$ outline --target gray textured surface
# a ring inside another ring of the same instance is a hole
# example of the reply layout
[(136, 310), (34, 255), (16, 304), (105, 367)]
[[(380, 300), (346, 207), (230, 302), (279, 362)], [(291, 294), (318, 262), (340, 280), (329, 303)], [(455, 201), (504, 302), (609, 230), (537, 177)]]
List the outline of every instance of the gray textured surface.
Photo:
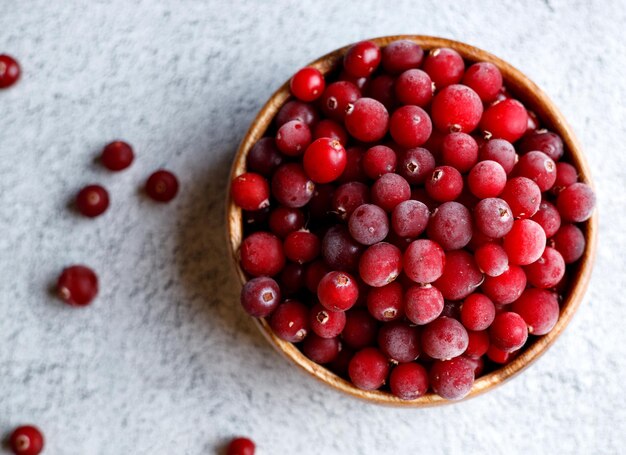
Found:
[[(380, 1), (254, 2), (155, 0), (49, 1), (0, 1), (0, 51), (14, 54), (23, 64), (24, 78), (17, 87), (0, 93), (0, 433), (22, 422), (35, 422), (46, 430), (49, 454), (210, 454), (233, 434), (250, 434), (258, 443), (260, 454), (501, 453), (623, 453), (626, 420), (623, 384), (626, 368), (624, 333), (626, 285), (624, 191), (626, 179), (626, 86), (623, 36), (626, 8), (623, 1), (394, 2), (393, 8)], [(237, 282), (227, 263), (223, 238), (222, 201), (226, 172), (237, 143), (262, 103), (295, 69), (327, 51), (365, 37), (402, 33), (419, 33), (453, 37), (489, 50), (524, 70), (555, 99), (583, 142), (596, 181), (601, 217), (600, 244), (594, 278), (582, 308), (554, 347), (527, 372), (494, 392), (462, 404), (431, 410), (403, 410), (375, 407), (340, 395), (303, 375), (272, 351), (237, 305)], [(46, 290), (64, 264), (85, 262), (96, 268), (101, 278), (102, 292), (93, 306), (80, 310), (63, 307)], [(67, 204), (78, 188), (89, 182), (102, 182), (111, 190), (112, 208), (98, 220), (85, 220), (68, 211)], [(162, 165), (176, 171), (182, 180), (181, 194), (173, 204), (160, 207), (144, 199), (137, 190), (149, 172)], [(92, 162), (102, 144), (119, 136), (135, 145), (138, 157), (131, 170), (115, 175), (104, 172)]]

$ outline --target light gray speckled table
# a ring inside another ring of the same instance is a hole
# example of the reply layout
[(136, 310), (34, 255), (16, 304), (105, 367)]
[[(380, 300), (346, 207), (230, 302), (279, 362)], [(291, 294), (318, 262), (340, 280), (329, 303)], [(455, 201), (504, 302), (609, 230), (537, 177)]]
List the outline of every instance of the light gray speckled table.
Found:
[[(165, 0), (101, 0), (97, 1), (3, 0), (0, 4), (0, 51), (15, 54), (23, 65), (24, 78), (15, 88), (0, 93), (0, 433), (22, 422), (35, 422), (46, 430), (49, 454), (210, 454), (233, 434), (249, 434), (258, 442), (259, 454), (512, 453), (623, 453), (626, 419), (623, 383), (626, 370), (624, 334), (626, 282), (625, 236), (626, 130), (626, 54), (623, 39), (626, 7), (623, 1), (399, 1), (392, 7), (381, 1), (270, 2)], [(237, 143), (263, 101), (297, 68), (327, 51), (365, 37), (400, 33), (434, 34), (466, 41), (491, 51), (526, 71), (557, 102), (583, 142), (596, 181), (601, 219), (600, 246), (593, 280), (583, 306), (557, 344), (526, 373), (494, 392), (462, 404), (437, 409), (406, 410), (375, 407), (341, 395), (304, 376), (271, 349), (237, 305), (237, 281), (226, 260), (222, 212), (226, 173)], [(72, 262), (87, 262), (100, 273), (102, 292), (93, 306), (80, 310), (65, 307), (49, 296), (48, 289), (61, 267)], [(88, 221), (69, 212), (66, 205), (80, 186), (97, 180), (111, 189), (112, 207), (102, 218)], [(176, 171), (183, 182), (178, 200), (167, 206), (157, 206), (137, 193), (147, 173), (161, 165)], [(113, 176), (92, 163), (101, 145), (119, 136), (136, 146), (138, 159), (129, 171)]]

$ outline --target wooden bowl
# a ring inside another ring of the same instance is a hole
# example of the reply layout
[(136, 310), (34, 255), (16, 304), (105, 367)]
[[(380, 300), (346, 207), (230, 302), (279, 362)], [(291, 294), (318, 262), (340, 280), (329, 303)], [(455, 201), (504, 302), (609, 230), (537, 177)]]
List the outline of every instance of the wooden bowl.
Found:
[[(559, 134), (564, 142), (566, 157), (578, 170), (581, 181), (591, 184), (591, 175), (580, 145), (573, 132), (563, 116), (544, 92), (521, 72), (506, 62), (485, 51), (461, 42), (435, 37), (416, 35), (400, 35), (377, 38), (370, 40), (382, 47), (398, 39), (410, 39), (427, 50), (443, 47), (455, 49), (468, 62), (487, 61), (496, 65), (500, 70), (509, 91), (537, 115), (543, 126)], [(466, 399), (482, 394), (514, 376), (535, 361), (558, 337), (568, 324), (582, 300), (590, 279), (596, 249), (597, 213), (581, 226), (586, 238), (586, 247), (583, 257), (568, 269), (571, 279), (562, 304), (560, 317), (555, 327), (546, 335), (534, 339), (514, 361), (498, 369), (478, 378)], [(431, 393), (412, 401), (404, 401), (384, 391), (364, 391), (307, 358), (292, 344), (282, 340), (274, 334), (265, 320), (259, 318), (256, 322), (261, 331), (274, 347), (297, 366), (315, 378), (344, 393), (375, 403), (401, 406), (422, 407), (446, 404), (451, 402)], [(245, 171), (247, 154), (251, 148), (264, 134), (282, 105), (291, 97), (287, 81), (273, 94), (257, 115), (243, 139), (235, 157), (231, 172), (231, 179)], [(240, 267), (238, 254), (242, 238), (242, 212), (232, 201), (229, 194), (227, 202), (227, 234), (233, 261), (242, 284), (248, 279)], [(307, 65), (317, 68), (325, 74), (334, 69), (349, 46), (345, 46), (322, 57)]]

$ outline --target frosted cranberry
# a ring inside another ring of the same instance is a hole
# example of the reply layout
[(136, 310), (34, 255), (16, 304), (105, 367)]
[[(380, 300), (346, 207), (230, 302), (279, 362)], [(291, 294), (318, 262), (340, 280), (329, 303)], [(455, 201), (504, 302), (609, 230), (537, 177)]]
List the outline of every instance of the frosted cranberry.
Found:
[(504, 237), (503, 246), (507, 254), (510, 263), (518, 265), (527, 265), (533, 263), (541, 257), (546, 245), (546, 236), (542, 227), (537, 223), (531, 220), (516, 220), (508, 234)]
[(353, 277), (345, 272), (333, 271), (328, 273), (323, 277), (318, 285), (317, 294), (320, 304), (330, 311), (345, 311), (351, 308), (357, 301), (359, 294), (358, 286)]
[(340, 183), (347, 183), (356, 181), (359, 182), (364, 182), (368, 180), (363, 170), (362, 161), (365, 151), (362, 147), (355, 147), (346, 147), (346, 155), (347, 159), (346, 166), (342, 174), (336, 181)]
[(396, 366), (392, 371), (389, 380), (389, 387), (394, 395), (404, 400), (414, 400), (422, 396), (427, 392), (429, 384), (428, 381), (428, 373), (424, 367), (416, 363), (404, 363)]
[(133, 149), (130, 145), (122, 141), (115, 141), (106, 145), (103, 150), (100, 159), (101, 163), (110, 170), (117, 171), (125, 169), (132, 164), (134, 157)]
[(511, 143), (503, 139), (492, 139), (483, 143), (479, 148), (479, 161), (490, 160), (498, 162), (503, 168), (507, 174), (511, 173), (517, 160), (517, 155), (515, 149)]
[(483, 293), (488, 297), (497, 305), (504, 305), (514, 302), (521, 294), (525, 288), (527, 283), (526, 276), (522, 268), (511, 264), (506, 271), (497, 277), (486, 276), (481, 287)]
[(423, 71), (418, 69), (409, 69), (401, 74), (396, 80), (394, 88), (396, 97), (399, 102), (404, 105), (415, 105), (421, 107), (427, 106), (431, 100), (433, 95), (433, 84), (429, 75)]
[(497, 348), (492, 344), (491, 344), (488, 349), (486, 354), (489, 359), (493, 362), (499, 364), (506, 364), (512, 361), (516, 356), (516, 352), (507, 352)]
[(556, 286), (564, 276), (565, 272), (565, 263), (561, 254), (555, 249), (547, 246), (539, 259), (533, 263), (524, 267), (528, 282), (533, 286), (539, 288), (551, 288)]
[(301, 264), (293, 262), (287, 262), (277, 278), (281, 291), (284, 296), (293, 296), (301, 291), (304, 287), (304, 266)]
[(286, 341), (294, 343), (300, 342), (306, 337), (309, 330), (309, 309), (303, 304), (294, 300), (288, 300), (278, 305), (272, 314), (270, 320), (270, 326), (275, 334), (280, 338)]
[(551, 203), (543, 200), (540, 205), (539, 209), (531, 219), (541, 225), (548, 238), (552, 237), (558, 230), (561, 224), (561, 217), (556, 207)]
[(338, 140), (327, 138), (321, 138), (316, 140), (307, 147), (304, 153), (303, 161), (304, 169), (308, 176), (316, 183), (329, 183), (340, 177), (346, 167), (347, 163), (347, 156), (346, 151)]
[(489, 62), (480, 62), (472, 65), (466, 70), (461, 83), (473, 89), (478, 95), (482, 101), (486, 103), (494, 100), (502, 87), (503, 79), (499, 69), (493, 64)]
[(516, 177), (509, 180), (506, 185), (500, 196), (509, 206), (515, 218), (531, 218), (538, 210), (542, 199), (541, 195), (541, 191), (535, 182), (525, 177)]
[(389, 115), (383, 104), (376, 100), (371, 98), (361, 98), (347, 107), (348, 111), (345, 117), (345, 124), (346, 128), (351, 135), (358, 140), (364, 142), (370, 142), (377, 141), (383, 138), (386, 134), (389, 122)]
[(468, 209), (460, 203), (451, 201), (441, 204), (433, 213), (429, 221), (427, 228), (427, 233), (429, 238), (437, 243), (446, 251), (459, 249), (465, 247), (469, 242), (472, 236), (472, 222), (471, 215)]
[(260, 318), (269, 316), (281, 301), (281, 294), (280, 289), (276, 281), (268, 277), (257, 277), (246, 282), (242, 289), (240, 299), (241, 304), (245, 311), (251, 316)]
[(345, 71), (356, 77), (366, 77), (373, 73), (380, 63), (382, 57), (380, 48), (374, 43), (370, 41), (362, 41), (351, 46), (344, 55), (343, 64)]
[[(15, 428), (11, 434), (8, 442), (12, 451), (16, 455), (39, 455), (43, 450), (45, 443), (43, 434), (36, 426), (26, 425)], [(2, 83), (2, 56), (0, 56), (0, 83)]]
[(486, 275), (494, 277), (500, 275), (505, 272), (509, 265), (508, 257), (505, 250), (500, 244), (490, 242), (482, 245), (476, 249), (474, 254), (477, 265)]
[(372, 179), (376, 179), (387, 173), (391, 173), (395, 172), (397, 159), (396, 154), (391, 148), (383, 145), (377, 145), (367, 150), (364, 155), (362, 161), (363, 170), (368, 177)]
[(314, 106), (311, 104), (296, 100), (292, 100), (283, 105), (275, 117), (276, 127), (279, 128), (289, 121), (298, 120), (302, 122), (312, 129), (316, 125), (319, 120), (319, 114)]
[(76, 197), (76, 207), (81, 214), (91, 218), (96, 217), (104, 213), (109, 206), (109, 195), (106, 189), (99, 185), (88, 185), (79, 191)]
[(327, 265), (334, 270), (341, 270), (350, 271), (357, 268), (360, 255), (364, 247), (354, 240), (345, 226), (337, 225), (329, 229), (325, 235), (322, 242), (322, 254)]
[(343, 220), (349, 219), (353, 212), (360, 206), (369, 202), (369, 189), (365, 184), (358, 182), (350, 182), (339, 186), (333, 195), (332, 204), (332, 210)]
[(320, 337), (314, 333), (310, 333), (305, 339), (302, 346), (302, 352), (311, 360), (319, 364), (326, 364), (331, 362), (337, 358), (341, 348), (341, 344), (338, 338), (326, 338)]
[(373, 185), (371, 190), (372, 202), (383, 209), (388, 212), (392, 212), (395, 207), (400, 203), (409, 199), (411, 194), (410, 186), (404, 178), (397, 174), (392, 173), (388, 173), (381, 176)]
[(362, 96), (359, 88), (350, 82), (344, 81), (339, 81), (328, 85), (322, 95), (320, 101), (321, 110), (328, 117), (336, 121), (343, 121), (346, 115), (348, 106), (353, 104)]
[(442, 316), (425, 326), (422, 332), (421, 341), (423, 351), (432, 358), (442, 360), (450, 359), (459, 356), (467, 349), (468, 339), (467, 331), (459, 321), (448, 317)]
[(389, 231), (389, 223), (387, 215), (383, 209), (376, 205), (370, 204), (363, 204), (355, 210), (350, 217), (349, 222), (349, 231), (353, 238), (364, 245), (372, 245), (381, 241), (386, 237)]
[(352, 309), (346, 313), (346, 323), (342, 335), (343, 341), (349, 346), (354, 349), (360, 349), (373, 344), (376, 339), (378, 328), (378, 323), (366, 310), (360, 309)]
[(313, 139), (328, 138), (336, 140), (345, 146), (348, 140), (348, 134), (344, 127), (340, 124), (332, 120), (327, 119), (323, 119), (316, 125), (313, 134)]
[(381, 242), (371, 246), (363, 253), (359, 261), (359, 274), (362, 280), (367, 284), (374, 287), (381, 287), (395, 280), (402, 270), (402, 252), (395, 246), (385, 242)]
[(543, 289), (537, 289), (529, 288), (524, 291), (520, 297), (512, 305), (512, 310), (523, 318), (528, 327), (528, 332), (533, 335), (544, 335), (550, 332), (556, 324), (558, 320), (560, 311), (558, 301), (557, 294)]
[(175, 175), (169, 171), (165, 170), (158, 170), (151, 174), (146, 182), (145, 189), (148, 196), (155, 201), (165, 203), (171, 201), (176, 195), (178, 191), (179, 185), (178, 181)]
[(408, 200), (400, 203), (393, 209), (391, 219), (391, 225), (395, 233), (401, 237), (412, 238), (419, 236), (426, 228), (429, 218), (429, 211), (427, 206), (421, 202), (416, 200)]
[(363, 390), (375, 390), (381, 387), (386, 381), (389, 370), (389, 365), (386, 357), (378, 349), (370, 347), (357, 352), (352, 358), (349, 364), (348, 372), (351, 380), (355, 386)]
[(584, 235), (580, 229), (576, 226), (571, 224), (563, 224), (552, 239), (555, 248), (562, 256), (566, 264), (570, 264), (575, 262), (582, 257), (585, 249), (586, 243)]
[(484, 279), (483, 275), (476, 264), (472, 255), (464, 250), (447, 251), (443, 274), (434, 284), (441, 292), (444, 298), (450, 300), (459, 300), (463, 299), (469, 295), (480, 286)]
[(275, 144), (275, 139), (272, 137), (265, 137), (257, 141), (248, 154), (246, 163), (248, 170), (259, 173), (265, 176), (270, 176), (283, 162), (283, 156), (278, 150)]
[(535, 133), (527, 135), (519, 144), (520, 153), (527, 153), (531, 151), (540, 151), (544, 153), (553, 160), (558, 161), (563, 156), (564, 148), (561, 138), (556, 133), (545, 131), (539, 131)]
[(461, 175), (458, 170), (450, 166), (440, 166), (435, 168), (430, 178), (426, 180), (425, 187), (428, 194), (437, 201), (442, 202), (454, 201), (460, 195), (463, 189), (463, 180)]
[(296, 208), (302, 207), (308, 203), (313, 196), (315, 185), (312, 180), (308, 177), (301, 165), (296, 163), (288, 163), (279, 167), (274, 174), (271, 181), (271, 192), (278, 202), (287, 207)]
[(414, 361), (419, 356), (420, 352), (419, 333), (418, 328), (402, 321), (393, 321), (382, 325), (378, 334), (378, 343), (382, 352), (391, 360), (400, 363), (405, 363)]
[(372, 98), (382, 103), (387, 110), (392, 110), (395, 106), (397, 104), (394, 90), (395, 79), (391, 76), (384, 74), (372, 79), (366, 86), (364, 94), (367, 97)]
[(240, 246), (241, 265), (245, 272), (253, 276), (273, 276), (280, 272), (284, 266), (285, 262), (285, 257), (282, 242), (275, 236), (269, 233), (260, 231), (252, 234), (245, 238)]
[(506, 99), (491, 105), (485, 110), (480, 121), (480, 128), (488, 135), (492, 138), (501, 138), (513, 143), (522, 137), (526, 131), (528, 119), (528, 115), (526, 109), (519, 101), (512, 99)]
[(279, 237), (284, 238), (291, 232), (299, 230), (303, 228), (305, 223), (305, 218), (304, 214), (301, 210), (294, 208), (279, 206), (270, 213), (269, 220), (269, 226), (272, 232)]
[(469, 189), (475, 196), (481, 199), (496, 197), (502, 192), (505, 187), (507, 179), (506, 172), (499, 163), (489, 160), (478, 162), (472, 169), (468, 176), (467, 181)]
[(400, 161), (398, 167), (398, 173), (404, 177), (410, 184), (422, 184), (431, 176), (432, 172), (435, 168), (435, 159), (431, 153), (425, 148), (418, 147), (405, 150), (400, 156)]
[(558, 194), (556, 205), (563, 221), (572, 222), (582, 222), (588, 220), (592, 215), (595, 204), (595, 195), (591, 187), (584, 183), (573, 183)]
[(461, 81), (465, 68), (464, 62), (459, 53), (452, 49), (448, 48), (441, 48), (430, 51), (423, 64), (423, 70), (428, 73), (438, 90), (448, 85), (455, 84)]
[(556, 165), (552, 159), (542, 152), (536, 151), (531, 151), (522, 156), (516, 166), (515, 171), (515, 175), (529, 178), (534, 181), (542, 192), (550, 189), (554, 185), (556, 178)]
[(318, 257), (320, 253), (321, 245), (320, 239), (313, 233), (306, 231), (294, 231), (287, 235), (284, 242), (284, 249), (286, 257), (292, 261), (302, 264), (312, 261)]
[(369, 313), (376, 319), (384, 322), (394, 320), (402, 317), (403, 313), (404, 301), (403, 290), (401, 284), (397, 282), (393, 282), (389, 284), (378, 288), (371, 288), (367, 295), (367, 305)]
[(298, 156), (302, 154), (312, 141), (312, 134), (310, 129), (306, 124), (299, 120), (292, 120), (282, 125), (278, 130), (276, 136), (276, 145), (281, 152), (289, 156)]
[(325, 84), (324, 76), (315, 68), (307, 67), (301, 69), (294, 75), (290, 81), (290, 88), (291, 92), (294, 96), (302, 101), (309, 102), (319, 98), (324, 90)]
[(465, 298), (461, 310), (461, 321), (467, 330), (478, 331), (487, 329), (490, 326), (494, 319), (496, 314), (496, 310), (492, 301), (485, 295), (478, 293), (474, 293)]
[(556, 178), (552, 190), (553, 194), (557, 194), (564, 189), (578, 181), (578, 173), (575, 167), (569, 163), (563, 162), (556, 162)]
[(491, 344), (497, 348), (506, 352), (512, 352), (522, 347), (526, 342), (528, 335), (528, 329), (525, 321), (519, 314), (512, 312), (504, 312), (497, 315), (489, 329), (489, 332)]
[(226, 455), (255, 455), (255, 445), (253, 441), (248, 438), (243, 437), (239, 437), (232, 440), (229, 444), (227, 448)]
[(473, 331), (469, 330), (468, 333), (468, 346), (463, 355), (473, 358), (479, 358), (486, 354), (489, 348), (490, 344), (488, 332), (486, 330), (480, 331)]
[(231, 183), (231, 193), (234, 203), (245, 210), (252, 211), (258, 210), (268, 206), (270, 193), (268, 181), (262, 176), (255, 173), (244, 173), (233, 179)]
[(337, 312), (328, 310), (319, 303), (312, 307), (310, 314), (310, 326), (314, 333), (323, 338), (333, 338), (339, 335), (343, 331), (346, 324), (346, 313), (342, 311)]
[(440, 316), (444, 307), (444, 299), (439, 289), (427, 283), (426, 285), (412, 286), (407, 289), (405, 296), (405, 313), (407, 318), (415, 324), (420, 325), (428, 324)]
[(395, 142), (404, 147), (418, 147), (425, 143), (429, 137), (432, 131), (432, 123), (428, 114), (420, 107), (412, 105), (407, 105), (399, 108), (393, 113), (389, 122), (390, 133)]
[(432, 121), (435, 127), (443, 132), (463, 132), (468, 133), (474, 130), (477, 126), (481, 118), (483, 111), (483, 106), (480, 97), (470, 88), (466, 86), (458, 84), (454, 84), (443, 88), (433, 99), (431, 109)]
[(480, 201), (474, 208), (474, 215), (475, 225), (482, 233), (491, 238), (497, 239), (506, 235), (511, 229), (514, 223), (513, 215), (510, 207), (503, 199), (495, 198), (488, 198)]
[(443, 139), (441, 151), (441, 159), (444, 164), (455, 168), (462, 173), (468, 172), (476, 163), (478, 158), (478, 145), (475, 139), (471, 136), (465, 133), (459, 132), (446, 134)]
[(398, 40), (391, 43), (382, 49), (382, 65), (385, 71), (392, 74), (397, 74), (412, 68), (417, 68), (421, 65), (424, 55), (423, 49), (415, 42), (408, 40)]
[(445, 262), (445, 255), (443, 250), (436, 242), (426, 239), (419, 239), (412, 242), (406, 250), (403, 257), (405, 274), (412, 280), (417, 283), (432, 283), (442, 275)]
[(434, 362), (429, 375), (432, 390), (443, 398), (450, 400), (459, 400), (463, 398), (470, 392), (474, 382), (474, 369), (472, 363), (466, 358), (459, 357), (450, 360)]
[(64, 269), (58, 279), (56, 288), (58, 296), (66, 303), (73, 306), (86, 306), (95, 298), (98, 292), (98, 280), (97, 276), (93, 270), (86, 266), (80, 265), (74, 265)]

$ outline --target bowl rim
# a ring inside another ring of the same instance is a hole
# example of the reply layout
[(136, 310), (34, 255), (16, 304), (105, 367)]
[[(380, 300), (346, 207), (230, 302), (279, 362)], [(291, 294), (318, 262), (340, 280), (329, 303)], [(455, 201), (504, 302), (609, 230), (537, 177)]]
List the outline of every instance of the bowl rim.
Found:
[[(329, 370), (305, 357), (296, 346), (279, 338), (273, 333), (266, 320), (253, 318), (258, 328), (275, 349), (305, 372), (332, 388), (369, 402), (386, 405), (408, 407), (426, 407), (457, 403), (482, 394), (514, 377), (538, 359), (555, 341), (569, 323), (582, 301), (590, 280), (596, 253), (598, 213), (596, 209), (588, 221), (576, 224), (584, 231), (586, 242), (585, 251), (575, 266), (568, 295), (562, 303), (558, 322), (548, 334), (538, 337), (518, 356), (511, 362), (477, 379), (468, 395), (461, 400), (455, 401), (446, 400), (431, 392), (415, 400), (402, 400), (385, 391), (367, 391), (359, 389), (348, 381), (336, 375)], [(458, 41), (427, 35), (392, 35), (367, 39), (383, 47), (396, 40), (409, 40), (417, 43), (426, 51), (446, 47), (454, 49), (468, 62), (486, 61), (494, 64), (501, 70), (507, 90), (538, 116), (542, 124), (561, 135), (570, 162), (575, 166), (579, 174), (579, 181), (593, 185), (590, 170), (579, 142), (563, 115), (545, 93), (523, 73), (502, 59), (477, 47)], [(288, 80), (274, 92), (255, 117), (237, 149), (230, 173), (229, 184), (235, 176), (245, 172), (247, 154), (256, 141), (262, 137), (280, 108), (291, 97)], [(248, 280), (239, 264), (239, 250), (243, 233), (241, 210), (234, 204), (227, 188), (226, 213), (226, 227), (227, 241), (232, 260), (242, 285)], [(324, 55), (305, 66), (315, 67), (324, 74), (334, 69), (338, 61), (352, 44), (348, 44)]]

